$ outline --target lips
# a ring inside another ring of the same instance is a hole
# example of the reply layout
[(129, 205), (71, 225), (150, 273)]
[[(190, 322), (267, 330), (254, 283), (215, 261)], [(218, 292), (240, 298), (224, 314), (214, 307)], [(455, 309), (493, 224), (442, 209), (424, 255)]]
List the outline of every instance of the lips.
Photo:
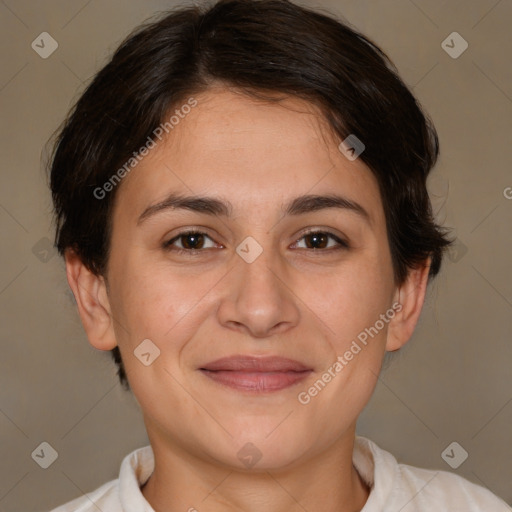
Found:
[(294, 360), (275, 356), (258, 357), (246, 356), (232, 356), (222, 358), (206, 364), (201, 368), (213, 371), (239, 371), (262, 372), (286, 372), (293, 371), (298, 372), (312, 369), (299, 362)]
[(281, 390), (303, 380), (314, 370), (295, 360), (274, 356), (261, 357), (245, 356), (232, 356), (219, 359), (208, 363), (199, 369), (204, 375), (220, 384), (242, 391), (261, 393)]

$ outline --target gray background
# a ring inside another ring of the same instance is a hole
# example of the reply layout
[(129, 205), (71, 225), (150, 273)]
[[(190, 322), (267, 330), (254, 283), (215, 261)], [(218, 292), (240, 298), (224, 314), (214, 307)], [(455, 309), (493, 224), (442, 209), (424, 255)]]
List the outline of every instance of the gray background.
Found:
[[(319, 6), (343, 17), (373, 39), (391, 56), (403, 77), (431, 115), (440, 135), (442, 155), (428, 186), (439, 220), (453, 229), (459, 240), (437, 280), (431, 285), (420, 321), (412, 340), (381, 376), (373, 399), (359, 421), (359, 434), (369, 437), (407, 464), (452, 471), (440, 455), (451, 442), (457, 441), (470, 455), (454, 472), (486, 487), (512, 504), (512, 373), (512, 309), (511, 248), (512, 202), (503, 193), (512, 185), (512, 68), (510, 64), (512, 7), (511, 0), (414, 0), (325, 0), (305, 4)], [(0, 224), (2, 236), (0, 275), (1, 346), (0, 375), (0, 511), (44, 511), (91, 490), (117, 476), (121, 459), (130, 451), (148, 442), (135, 398), (121, 390), (110, 355), (93, 349), (88, 343), (69, 293), (63, 263), (51, 248), (50, 199), (41, 162), (42, 148), (80, 93), (127, 33), (144, 19), (175, 2), (134, 0), (46, 1), (1, 0), (0, 5), (0, 56), (1, 152)], [(60, 45), (51, 56), (43, 60), (31, 47), (31, 42), (46, 30)], [(40, 468), (30, 454), (44, 440), (58, 452), (58, 459), (47, 469)], [(455, 30), (470, 44), (467, 50), (455, 60), (440, 45)]]

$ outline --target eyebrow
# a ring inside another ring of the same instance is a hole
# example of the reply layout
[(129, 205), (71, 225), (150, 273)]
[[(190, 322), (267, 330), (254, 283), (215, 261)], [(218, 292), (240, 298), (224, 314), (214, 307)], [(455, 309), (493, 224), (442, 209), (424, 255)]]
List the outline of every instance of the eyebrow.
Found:
[[(146, 208), (139, 217), (136, 224), (139, 225), (145, 220), (163, 211), (171, 209), (184, 209), (200, 213), (216, 216), (231, 217), (233, 209), (232, 204), (212, 197), (200, 196), (188, 196), (172, 193), (162, 201)], [(371, 217), (365, 208), (358, 203), (345, 197), (335, 194), (330, 194), (326, 195), (305, 195), (297, 197), (290, 201), (284, 208), (285, 215), (300, 215), (330, 208), (335, 208), (347, 210), (355, 213), (369, 224), (371, 224)]]

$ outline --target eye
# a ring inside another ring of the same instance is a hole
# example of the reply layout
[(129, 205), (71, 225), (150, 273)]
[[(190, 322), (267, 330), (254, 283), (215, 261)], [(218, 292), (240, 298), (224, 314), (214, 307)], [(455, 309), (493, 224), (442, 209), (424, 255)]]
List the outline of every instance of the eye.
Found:
[[(163, 244), (163, 248), (167, 250), (172, 250), (179, 253), (199, 251), (206, 249), (215, 248), (219, 246), (213, 239), (203, 232), (195, 230), (189, 230), (180, 233)], [(319, 249), (328, 250), (347, 249), (350, 247), (348, 243), (336, 235), (326, 231), (315, 230), (304, 234), (291, 248), (319, 250)]]
[[(294, 248), (319, 249), (348, 249), (349, 245), (348, 243), (332, 233), (323, 231), (311, 231), (304, 234), (295, 244)], [(296, 245), (300, 244), (300, 240), (304, 240), (305, 244), (301, 247)]]
[[(179, 234), (163, 244), (164, 249), (169, 250), (175, 250), (178, 252), (192, 251), (211, 248), (215, 248), (216, 246), (215, 242), (205, 233), (198, 231), (189, 230)], [(208, 245), (207, 239), (212, 243)]]

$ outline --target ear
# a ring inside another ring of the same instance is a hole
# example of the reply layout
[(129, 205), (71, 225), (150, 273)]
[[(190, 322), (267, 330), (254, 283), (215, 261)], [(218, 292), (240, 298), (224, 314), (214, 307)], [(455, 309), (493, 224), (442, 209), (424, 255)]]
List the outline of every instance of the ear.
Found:
[(67, 279), (76, 301), (80, 317), (89, 341), (92, 346), (100, 350), (110, 350), (117, 346), (114, 331), (113, 321), (105, 281), (102, 276), (98, 276), (88, 270), (79, 257), (72, 249), (68, 249), (65, 254), (65, 258)]
[(396, 351), (406, 344), (411, 337), (418, 321), (424, 302), (428, 280), (428, 275), (432, 258), (428, 258), (424, 265), (410, 271), (406, 280), (402, 286), (396, 290), (393, 303), (398, 303), (402, 305), (402, 309), (397, 311), (393, 319), (389, 322), (386, 346), (386, 351)]

